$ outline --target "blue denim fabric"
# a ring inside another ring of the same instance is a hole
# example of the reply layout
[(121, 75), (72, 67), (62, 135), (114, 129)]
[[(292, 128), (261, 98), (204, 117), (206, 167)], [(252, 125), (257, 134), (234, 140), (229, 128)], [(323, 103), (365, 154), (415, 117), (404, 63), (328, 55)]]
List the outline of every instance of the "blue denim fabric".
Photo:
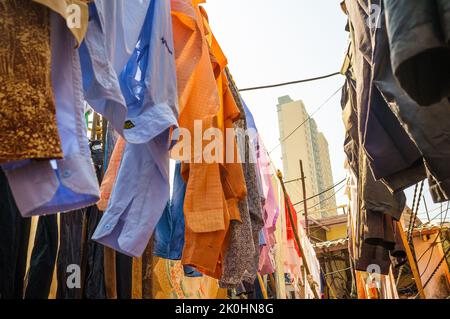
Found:
[(155, 238), (153, 250), (154, 255), (162, 258), (180, 261), (184, 244), (185, 226), (183, 207), (186, 189), (186, 185), (181, 175), (181, 163), (177, 163), (175, 169), (173, 193), (171, 201), (167, 204), (162, 216), (155, 229)]
[(185, 276), (187, 277), (194, 278), (202, 277), (204, 275), (199, 272), (193, 267), (186, 265), (183, 266)]
[(266, 241), (263, 230), (262, 229), (259, 233), (259, 245), (262, 246), (266, 245)]

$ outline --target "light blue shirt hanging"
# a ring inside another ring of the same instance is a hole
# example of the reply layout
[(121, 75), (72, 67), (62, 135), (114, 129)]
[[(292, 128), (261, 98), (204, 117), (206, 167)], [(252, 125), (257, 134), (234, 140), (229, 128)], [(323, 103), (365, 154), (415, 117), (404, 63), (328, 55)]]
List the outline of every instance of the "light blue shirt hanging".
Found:
[[(119, 171), (109, 204), (92, 238), (97, 241), (129, 256), (138, 257), (142, 255), (169, 199), (169, 150), (171, 146), (171, 128), (177, 127), (178, 114), (175, 59), (173, 49), (173, 38), (170, 8), (170, 1), (151, 0), (136, 47), (119, 77), (120, 89), (123, 97), (117, 96), (117, 89), (113, 78), (101, 78), (102, 70), (95, 51), (94, 39), (108, 40), (108, 30), (101, 28), (101, 18), (104, 14), (103, 9), (112, 1), (104, 1), (101, 6), (97, 6), (97, 19), (90, 21), (98, 27), (93, 29), (96, 33), (91, 37), (87, 36), (84, 50), (86, 69), (93, 71), (86, 76), (85, 87), (91, 94), (94, 109), (108, 117), (114, 127), (127, 141)], [(107, 68), (113, 69), (114, 60)], [(124, 107), (120, 106), (121, 100), (125, 101)], [(98, 92), (106, 93), (99, 97)]]

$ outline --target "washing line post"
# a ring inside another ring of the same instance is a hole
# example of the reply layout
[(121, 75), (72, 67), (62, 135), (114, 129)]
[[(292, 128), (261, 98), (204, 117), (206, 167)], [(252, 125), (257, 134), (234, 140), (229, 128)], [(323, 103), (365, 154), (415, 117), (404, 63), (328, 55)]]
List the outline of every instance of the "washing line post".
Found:
[(287, 192), (283, 181), (283, 177), (281, 171), (277, 169), (277, 176), (280, 182), (284, 196), (285, 205), (288, 212), (290, 223), (293, 230), (295, 240), (300, 251), (301, 257), (303, 261), (303, 265), (305, 269), (308, 283), (313, 293), (315, 299), (319, 299), (319, 295), (316, 289), (316, 284), (313, 280), (308, 263), (305, 257), (306, 256), (303, 249), (298, 233), (297, 228), (298, 225), (294, 223), (293, 213), (290, 206), (287, 202)]
[(307, 203), (306, 190), (305, 181), (305, 177), (304, 173), (302, 160), (299, 160), (300, 167), (300, 171), (301, 177), (300, 177), (302, 185), (303, 199), (304, 210), (305, 226), (305, 230), (308, 237), (309, 237), (310, 233), (309, 232), (309, 224), (308, 220)]
[[(399, 234), (403, 243), (411, 269), (419, 294), (420, 298), (422, 299), (426, 299), (426, 295), (425, 295), (422, 283), (420, 273), (419, 275), (418, 267), (407, 238), (402, 225), (400, 221), (397, 221), (397, 222)], [(414, 226), (412, 226), (413, 230)]]

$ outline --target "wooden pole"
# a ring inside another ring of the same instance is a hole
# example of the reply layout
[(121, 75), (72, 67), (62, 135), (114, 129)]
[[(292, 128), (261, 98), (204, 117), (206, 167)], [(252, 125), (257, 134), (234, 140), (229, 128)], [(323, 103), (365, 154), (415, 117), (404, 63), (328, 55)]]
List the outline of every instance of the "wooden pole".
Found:
[(294, 233), (294, 237), (300, 251), (307, 277), (308, 280), (307, 280), (310, 287), (314, 295), (314, 299), (319, 299), (319, 295), (317, 291), (316, 290), (316, 286), (312, 283), (311, 274), (309, 266), (305, 257), (305, 255), (297, 230), (297, 226), (294, 222), (293, 213), (290, 208), (290, 206), (287, 202), (287, 194), (283, 180), (282, 173), (278, 169), (277, 173), (277, 177), (279, 178), (285, 199), (285, 205), (288, 211), (289, 219)]
[(400, 221), (397, 221), (398, 228), (407, 256), (413, 275), (416, 284), (417, 290), (418, 288), (420, 298), (422, 299), (426, 299), (426, 296), (424, 292), (423, 287), (420, 276), (415, 259), (412, 253), (411, 248), (406, 237), (403, 227)]
[(263, 299), (268, 299), (268, 296), (267, 291), (265, 287), (264, 282), (260, 274), (258, 272), (257, 275), (258, 280), (261, 290), (263, 297)]
[(304, 209), (305, 227), (306, 233), (308, 236), (310, 235), (309, 230), (308, 216), (307, 209), (306, 187), (305, 184), (305, 177), (303, 167), (302, 160), (299, 161), (300, 165), (300, 170), (301, 176), (300, 178), (302, 183), (303, 201)]

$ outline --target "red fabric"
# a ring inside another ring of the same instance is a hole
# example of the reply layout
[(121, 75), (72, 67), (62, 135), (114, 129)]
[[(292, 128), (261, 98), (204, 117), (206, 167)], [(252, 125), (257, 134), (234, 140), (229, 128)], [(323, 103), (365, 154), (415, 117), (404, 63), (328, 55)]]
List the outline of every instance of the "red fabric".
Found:
[(295, 246), (295, 250), (297, 251), (299, 257), (301, 257), (300, 249), (299, 248), (295, 239), (294, 229), (293, 228), (290, 220), (288, 207), (289, 207), (292, 214), (293, 220), (296, 227), (298, 229), (297, 214), (291, 201), (288, 195), (286, 193), (285, 196), (285, 211), (286, 221), (287, 241), (291, 240), (293, 241)]

